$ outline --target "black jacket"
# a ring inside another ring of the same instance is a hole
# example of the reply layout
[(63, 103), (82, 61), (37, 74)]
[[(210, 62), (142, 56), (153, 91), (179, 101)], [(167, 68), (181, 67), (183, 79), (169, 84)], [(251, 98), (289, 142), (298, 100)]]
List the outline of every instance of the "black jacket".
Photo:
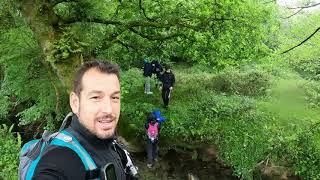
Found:
[[(44, 153), (39, 162), (35, 170), (34, 175), (32, 179), (39, 180), (51, 180), (55, 179), (64, 180), (82, 180), (87, 179), (88, 173), (86, 173), (84, 165), (81, 160), (75, 152), (69, 148), (51, 145)], [(68, 132), (72, 133), (91, 156), (98, 168), (110, 162), (114, 164), (118, 180), (126, 180), (127, 178), (120, 157), (112, 143), (113, 139), (112, 138), (104, 140), (99, 139), (80, 124), (75, 114), (72, 118), (71, 127), (67, 128)]]
[(175, 82), (175, 77), (173, 73), (171, 72), (173, 71), (167, 72), (165, 71), (163, 75), (162, 74), (162, 78), (161, 80), (163, 84), (163, 88), (166, 89), (167, 89), (174, 86)]
[(156, 60), (155, 60), (151, 62), (153, 69), (152, 73), (155, 74), (156, 74), (157, 78), (160, 79), (161, 79), (161, 73), (163, 70), (163, 68), (160, 63)]
[(151, 77), (152, 76), (153, 68), (152, 64), (148, 62), (147, 61), (144, 65), (143, 71), (144, 71), (143, 75), (146, 77)]

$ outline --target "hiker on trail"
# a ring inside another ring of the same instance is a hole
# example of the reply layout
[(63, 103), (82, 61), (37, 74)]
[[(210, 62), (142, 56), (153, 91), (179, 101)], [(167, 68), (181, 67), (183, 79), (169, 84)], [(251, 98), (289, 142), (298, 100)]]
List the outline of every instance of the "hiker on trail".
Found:
[(150, 83), (152, 75), (153, 69), (153, 65), (149, 62), (147, 58), (145, 58), (144, 61), (143, 76), (145, 77), (144, 92), (144, 93), (149, 94), (154, 94), (151, 91), (151, 87)]
[[(119, 120), (120, 112), (120, 94), (119, 71), (118, 66), (104, 61), (86, 61), (77, 72), (75, 77), (73, 90), (70, 94), (69, 102), (73, 113), (70, 116), (71, 123), (69, 127), (62, 131), (58, 131), (58, 135), (54, 136), (52, 141), (47, 141), (51, 144), (47, 146), (35, 168), (32, 180), (38, 180), (42, 179), (51, 180), (55, 179), (66, 180), (103, 179), (121, 180), (134, 179), (134, 175), (128, 170), (133, 167), (125, 165), (132, 159), (128, 159), (127, 152), (123, 147), (116, 142), (115, 131)], [(112, 168), (111, 176), (107, 171)], [(92, 170), (92, 166), (97, 168)], [(89, 158), (90, 164), (87, 163)]]
[(159, 136), (160, 128), (160, 122), (157, 121), (155, 116), (151, 113), (150, 113), (147, 118), (147, 122), (146, 122), (145, 126), (147, 137), (147, 167), (150, 168), (154, 166), (155, 161), (157, 161), (158, 149)]
[(155, 74), (155, 83), (156, 89), (161, 83), (161, 77), (163, 72), (163, 68), (161, 64), (160, 65), (159, 61), (155, 60), (154, 59), (151, 63), (153, 67), (153, 74)]
[(166, 66), (165, 71), (162, 76), (161, 81), (162, 79), (162, 97), (164, 105), (164, 108), (168, 108), (169, 101), (171, 93), (172, 90), (175, 83), (175, 77), (172, 71), (169, 66)]

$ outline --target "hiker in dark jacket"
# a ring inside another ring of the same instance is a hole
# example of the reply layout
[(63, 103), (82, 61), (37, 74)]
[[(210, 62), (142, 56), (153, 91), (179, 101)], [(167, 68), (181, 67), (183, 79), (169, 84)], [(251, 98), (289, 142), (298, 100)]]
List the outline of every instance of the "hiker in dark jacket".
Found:
[(62, 146), (50, 145), (41, 157), (36, 167), (32, 179), (37, 180), (54, 180), (80, 180), (101, 178), (101, 168), (113, 163), (117, 180), (125, 180), (135, 178), (126, 172), (126, 167), (123, 163), (123, 155), (115, 146), (114, 141), (116, 128), (119, 120), (120, 112), (120, 96), (119, 67), (104, 61), (86, 61), (77, 72), (75, 77), (73, 90), (70, 94), (69, 102), (74, 115), (73, 115), (70, 127), (65, 130), (74, 137), (64, 140), (69, 142), (76, 138), (83, 149), (82, 151), (86, 152), (91, 156), (86, 158), (92, 158), (92, 163), (96, 165), (97, 169), (91, 171), (86, 171), (86, 168), (82, 160), (75, 151), (67, 147)]
[(144, 92), (144, 93), (148, 94), (152, 94), (151, 90), (150, 81), (152, 74), (153, 70), (153, 66), (145, 57), (144, 61), (143, 76), (145, 77)]
[(170, 68), (168, 65), (165, 71), (162, 76), (161, 81), (162, 79), (162, 97), (164, 105), (164, 108), (168, 108), (169, 101), (171, 92), (175, 83), (175, 77)]
[(147, 167), (150, 168), (154, 166), (155, 161), (157, 161), (158, 152), (159, 134), (161, 126), (160, 127), (160, 122), (158, 122), (155, 116), (151, 113), (150, 113), (147, 118), (147, 122), (146, 122), (145, 126), (147, 137), (147, 162)]
[(159, 61), (155, 60), (154, 59), (151, 63), (153, 67), (153, 74), (157, 75), (155, 77), (155, 85), (157, 89), (158, 85), (160, 85), (161, 81), (161, 77), (163, 72), (163, 68), (161, 64), (160, 65)]

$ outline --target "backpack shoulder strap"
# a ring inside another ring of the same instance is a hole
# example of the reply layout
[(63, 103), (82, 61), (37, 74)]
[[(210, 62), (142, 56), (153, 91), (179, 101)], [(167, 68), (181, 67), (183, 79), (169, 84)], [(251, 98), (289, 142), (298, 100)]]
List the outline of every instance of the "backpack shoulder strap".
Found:
[[(57, 133), (55, 133), (51, 134), (50, 132), (46, 130), (43, 134), (41, 138), (39, 139), (34, 140), (30, 141), (24, 145), (21, 151), (21, 153), (26, 153), (26, 156), (32, 160), (34, 160), (38, 158), (42, 151), (46, 146), (50, 140), (51, 139), (57, 135)], [(24, 152), (28, 150), (26, 149), (30, 149), (30, 151), (26, 152)]]
[(125, 172), (130, 175), (130, 177), (134, 179), (137, 175), (138, 173), (138, 169), (134, 164), (133, 160), (130, 154), (124, 147), (124, 145), (120, 144), (115, 140), (114, 139), (113, 144), (114, 146), (121, 159)]
[(93, 160), (89, 154), (82, 146), (74, 136), (70, 133), (64, 130), (60, 132), (52, 139), (52, 140), (50, 144), (69, 148), (76, 152), (77, 154), (80, 158), (84, 165), (86, 170), (89, 171), (97, 169), (97, 167)]
[(149, 124), (149, 127), (156, 128), (154, 127), (158, 128), (158, 122), (157, 122), (152, 125), (151, 121)]
[(64, 119), (59, 129), (59, 133), (60, 132), (66, 128), (71, 122), (73, 114), (72, 112), (69, 112)]

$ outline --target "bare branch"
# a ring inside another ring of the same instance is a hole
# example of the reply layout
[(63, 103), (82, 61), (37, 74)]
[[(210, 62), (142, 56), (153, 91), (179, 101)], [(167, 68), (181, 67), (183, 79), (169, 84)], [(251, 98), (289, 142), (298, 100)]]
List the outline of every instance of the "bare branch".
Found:
[(320, 3), (315, 3), (317, 4), (306, 5), (308, 6), (293, 7), (286, 7), (289, 9), (297, 9), (301, 8), (302, 9), (314, 7), (320, 5)]
[(314, 32), (301, 42), (297, 45), (281, 53), (282, 54), (286, 53), (292, 50), (301, 45), (307, 41), (313, 36), (320, 30), (320, 27), (318, 27)]
[(288, 19), (297, 14), (303, 10), (303, 8), (300, 8), (298, 11), (291, 15), (287, 17), (281, 18), (284, 19)]

